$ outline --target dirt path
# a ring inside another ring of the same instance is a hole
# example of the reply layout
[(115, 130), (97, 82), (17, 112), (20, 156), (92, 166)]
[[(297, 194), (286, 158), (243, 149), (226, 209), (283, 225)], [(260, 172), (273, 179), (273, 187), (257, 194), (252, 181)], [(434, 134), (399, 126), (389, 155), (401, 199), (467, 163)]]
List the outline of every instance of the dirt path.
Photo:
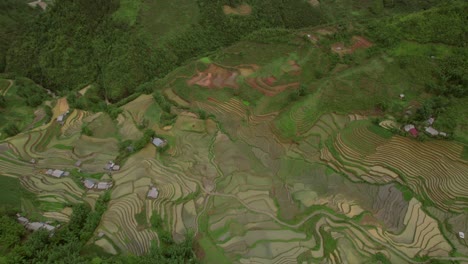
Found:
[(8, 80), (9, 84), (9, 85), (3, 92), (3, 96), (7, 96), (6, 95), (9, 89), (13, 86), (14, 82), (13, 80)]
[(78, 92), (81, 96), (84, 96), (86, 93), (91, 87), (91, 85), (89, 85), (85, 87)]

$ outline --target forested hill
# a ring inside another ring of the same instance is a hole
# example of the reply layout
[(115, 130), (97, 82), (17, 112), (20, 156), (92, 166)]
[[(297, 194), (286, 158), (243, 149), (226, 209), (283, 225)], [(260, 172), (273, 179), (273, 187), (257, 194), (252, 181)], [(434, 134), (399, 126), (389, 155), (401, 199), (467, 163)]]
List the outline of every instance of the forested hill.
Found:
[[(305, 1), (291, 0), (276, 0), (224, 1), (197, 0), (195, 6), (188, 9), (199, 11), (187, 14), (194, 17), (190, 23), (174, 32), (170, 32), (161, 37), (157, 35), (159, 31), (151, 27), (152, 17), (158, 13), (148, 14), (146, 10), (156, 4), (151, 1), (99, 0), (57, 0), (42, 14), (25, 18), (17, 23), (26, 30), (19, 32), (20, 36), (11, 38), (6, 61), (6, 72), (28, 77), (45, 87), (58, 91), (67, 91), (79, 89), (90, 83), (97, 83), (100, 97), (115, 102), (132, 94), (138, 86), (153, 79), (162, 77), (182, 64), (187, 60), (229, 45), (256, 30), (264, 28), (280, 28), (293, 29), (324, 24), (343, 23), (348, 20), (367, 20), (386, 16), (405, 10), (414, 10), (426, 8), (440, 1), (383, 1), (365, 1), (358, 5), (350, 1), (321, 1), (320, 6), (315, 6)], [(244, 2), (253, 7), (249, 16), (228, 16), (223, 13), (223, 5), (237, 6)], [(10, 0), (1, 4), (14, 9), (18, 2)], [(173, 23), (177, 25), (179, 21), (176, 14)]]
[(39, 14), (39, 10), (34, 10), (25, 4), (21, 1), (15, 0), (2, 0), (0, 3), (0, 72), (3, 72), (5, 70), (6, 60), (6, 54), (12, 42), (14, 42), (17, 37), (23, 33), (25, 27), (29, 21), (33, 21), (35, 17)]
[[(97, 0), (83, 0), (77, 1), (59, 0), (46, 12), (28, 24), (28, 30), (12, 44), (8, 54), (6, 71), (27, 76), (45, 86), (55, 90), (70, 90), (81, 87), (92, 82), (97, 82), (100, 86), (102, 95), (113, 101), (123, 98), (131, 94), (137, 86), (155, 77), (161, 77), (188, 59), (201, 54), (232, 43), (244, 35), (262, 27), (300, 27), (322, 23), (319, 11), (300, 1), (291, 1), (294, 5), (275, 3), (268, 1), (260, 1), (256, 16), (230, 18), (223, 14), (221, 1), (199, 0), (198, 4), (201, 8), (199, 23), (161, 40), (157, 45), (147, 40), (148, 33), (140, 29), (138, 24), (131, 26), (115, 18), (112, 14), (119, 9), (119, 1)], [(286, 5), (290, 7), (281, 12), (281, 5)], [(296, 16), (299, 10), (304, 16)]]

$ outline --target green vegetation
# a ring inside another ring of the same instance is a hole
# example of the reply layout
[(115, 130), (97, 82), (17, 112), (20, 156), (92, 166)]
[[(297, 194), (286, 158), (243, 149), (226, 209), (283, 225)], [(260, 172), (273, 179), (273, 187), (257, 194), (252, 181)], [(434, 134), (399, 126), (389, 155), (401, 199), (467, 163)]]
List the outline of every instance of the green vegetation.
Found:
[(367, 128), (372, 132), (381, 137), (386, 139), (390, 139), (393, 135), (393, 133), (388, 130), (381, 127), (382, 126), (373, 125), (369, 125)]
[(466, 145), (464, 145), (463, 148), (462, 155), (461, 153), (461, 158), (465, 160), (468, 160), (468, 146)]
[(144, 30), (150, 34), (155, 41), (168, 34), (177, 34), (192, 24), (196, 24), (199, 16), (199, 8), (196, 1), (186, 0), (162, 0), (158, 1), (146, 0), (142, 4), (140, 9), (141, 15), (141, 25)]
[[(39, 230), (28, 236), (26, 240), (23, 240), (21, 244), (16, 243), (14, 247), (9, 250), (7, 254), (8, 263), (20, 263), (43, 262), (54, 263), (52, 262), (64, 261), (68, 263), (76, 263), (86, 261), (80, 254), (80, 251), (83, 246), (90, 238), (95, 229), (99, 223), (101, 216), (106, 209), (107, 203), (109, 200), (109, 193), (106, 193), (97, 200), (94, 212), (86, 204), (78, 204), (73, 206), (73, 213), (69, 223), (65, 227), (58, 230), (54, 236), (50, 236), (47, 230)], [(23, 227), (17, 223), (17, 231), (20, 226), (24, 232), (15, 232), (15, 235), (10, 233), (10, 239), (20, 239), (25, 233)], [(9, 220), (11, 225), (14, 220)], [(9, 216), (1, 216), (4, 219)]]
[(1, 188), (0, 197), (0, 209), (6, 209), (13, 211), (21, 209), (21, 203), (22, 199), (26, 199), (30, 200), (35, 201), (34, 194), (27, 191), (22, 187), (18, 179), (10, 177), (4, 176), (0, 176), (0, 184)]
[[(137, 221), (138, 225), (142, 226), (146, 226), (147, 223), (146, 218), (146, 210), (143, 209), (140, 213), (135, 214), (135, 220)], [(154, 227), (154, 224), (153, 225)]]
[(46, 100), (50, 98), (42, 87), (40, 87), (32, 81), (26, 78), (18, 78), (16, 80), (12, 80), (12, 86), (8, 80), (8, 84), (4, 87), (11, 87), (7, 90), (2, 90), (0, 93), (0, 139), (16, 135), (17, 134), (29, 126), (32, 122), (34, 118), (34, 110)]
[(140, 9), (141, 4), (141, 0), (120, 0), (119, 3), (119, 8), (114, 12), (113, 17), (114, 19), (120, 22), (126, 23), (132, 27), (135, 23)]
[(336, 239), (333, 238), (330, 233), (326, 232), (327, 231), (320, 230), (320, 233), (323, 239), (323, 244), (324, 254), (327, 255), (331, 254), (336, 250), (337, 246), (337, 244)]
[(0, 2), (0, 25), (1, 23), (0, 32), (0, 72), (3, 72), (6, 66), (6, 55), (8, 50), (11, 46), (14, 41), (26, 30), (26, 25), (34, 20), (39, 13), (38, 10), (34, 10), (26, 5), (25, 6), (24, 1), (10, 0), (6, 0)]
[(82, 185), (81, 180), (87, 178), (97, 179), (98, 180), (102, 178), (105, 173), (100, 172), (96, 173), (88, 173), (84, 172), (80, 169), (71, 169), (70, 172), (71, 176), (75, 178), (79, 183), (78, 186), (80, 186)]
[(160, 124), (164, 126), (171, 125), (175, 122), (177, 115), (171, 113), (171, 109), (172, 105), (166, 98), (166, 97), (162, 95), (159, 91), (156, 91), (153, 95), (154, 98), (156, 102), (163, 111), (162, 112), (160, 118)]
[[(392, 261), (427, 262), (458, 256), (461, 262), (467, 260), (464, 241), (449, 240), (457, 230), (463, 230), (468, 196), (465, 189), (468, 154), (468, 72), (466, 44), (467, 3), (460, 0), (367, 0), (363, 1), (241, 0), (57, 0), (45, 11), (26, 9), (8, 0), (0, 11), (0, 61), (0, 172), (11, 177), (0, 176), (0, 263), (159, 263), (338, 262), (388, 263)], [(61, 225), (52, 236), (43, 230), (31, 234), (15, 222), (16, 211), (33, 219)], [(83, 188), (83, 178), (112, 180), (114, 187), (103, 193)], [(449, 135), (431, 139), (422, 132), (430, 117), (436, 118), (433, 127)], [(408, 138), (398, 127), (412, 123), (420, 131), (419, 142)], [(69, 107), (71, 114), (62, 126), (56, 121), (41, 125)], [(59, 178), (43, 175), (48, 168), (70, 170), (70, 176)], [(122, 169), (104, 174), (101, 166), (113, 159)], [(155, 151), (150, 142), (155, 136), (171, 143)], [(158, 199), (148, 199), (145, 194), (154, 183), (158, 188)], [(85, 161), (81, 169), (71, 169), (72, 159)]]
[(73, 150), (74, 147), (73, 146), (69, 146), (61, 144), (57, 144), (53, 146), (52, 147), (54, 148), (64, 150)]

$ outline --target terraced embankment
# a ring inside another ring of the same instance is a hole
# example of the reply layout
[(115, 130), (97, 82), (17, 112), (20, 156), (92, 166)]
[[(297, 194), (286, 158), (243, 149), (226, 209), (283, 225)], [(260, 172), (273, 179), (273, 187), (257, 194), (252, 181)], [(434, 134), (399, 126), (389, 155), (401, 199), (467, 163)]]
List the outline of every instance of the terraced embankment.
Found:
[[(121, 166), (121, 170), (102, 176), (114, 182), (109, 205), (95, 234), (104, 233), (94, 243), (110, 254), (121, 252), (145, 254), (152, 242), (159, 243), (158, 233), (151, 226), (151, 218), (156, 214), (160, 216), (176, 241), (181, 241), (189, 231), (194, 231), (203, 252), (237, 263), (301, 263), (305, 262), (350, 263), (371, 262), (378, 252), (393, 263), (419, 263), (421, 258), (454, 259), (452, 245), (447, 239), (447, 228), (438, 224), (439, 218), (427, 213), (424, 204), (414, 198), (409, 199), (405, 190), (390, 182), (398, 182), (430, 197), (438, 208), (444, 209), (450, 199), (454, 200), (449, 209), (454, 211), (465, 206), (462, 173), (467, 172), (466, 163), (459, 159), (461, 150), (459, 144), (436, 141), (420, 142), (388, 134), (359, 115), (318, 114), (315, 96), (309, 96), (286, 112), (257, 115), (253, 108), (235, 97), (225, 101), (212, 98), (203, 102), (185, 102), (215, 116), (204, 121), (186, 109), (177, 109), (178, 116), (172, 127), (163, 129), (153, 121), (150, 126), (170, 143), (164, 154), (149, 142), (141, 151), (132, 154)], [(103, 113), (93, 114), (77, 110), (70, 112), (62, 127), (56, 121), (10, 139), (0, 147), (0, 174), (19, 178), (25, 187), (38, 195), (38, 199), (52, 206), (60, 203), (63, 207), (43, 212), (46, 218), (68, 221), (71, 211), (65, 204), (85, 201), (93, 207), (100, 193), (96, 191), (87, 191), (72, 177), (58, 179), (42, 174), (46, 168), (73, 170), (76, 159), (82, 161), (81, 170), (87, 173), (104, 172), (103, 166), (119, 154), (119, 140), (136, 139), (141, 132), (135, 125), (152, 115), (157, 116), (160, 112), (151, 96), (144, 95), (127, 104), (115, 123), (106, 121), (108, 117)], [(79, 135), (84, 122), (97, 131), (99, 136)], [(151, 186), (157, 187), (159, 193), (157, 198), (147, 198)], [(59, 114), (66, 108), (62, 99), (54, 111)], [(100, 123), (110, 125), (98, 131)], [(284, 137), (289, 128), (295, 132)], [(464, 247), (461, 242), (453, 247)], [(36, 164), (28, 163), (34, 157)]]
[(457, 211), (461, 211), (467, 204), (466, 199), (468, 195), (463, 187), (468, 183), (468, 179), (464, 176), (468, 168), (468, 163), (459, 158), (463, 146), (452, 142), (436, 141), (420, 142), (399, 136), (394, 136), (389, 139), (383, 138), (372, 132), (364, 126), (357, 126), (348, 130), (338, 132), (331, 146), (321, 151), (322, 159), (332, 166), (344, 172), (352, 173), (367, 181), (379, 183), (393, 181), (398, 181), (407, 185), (422, 196), (427, 197), (442, 208)]

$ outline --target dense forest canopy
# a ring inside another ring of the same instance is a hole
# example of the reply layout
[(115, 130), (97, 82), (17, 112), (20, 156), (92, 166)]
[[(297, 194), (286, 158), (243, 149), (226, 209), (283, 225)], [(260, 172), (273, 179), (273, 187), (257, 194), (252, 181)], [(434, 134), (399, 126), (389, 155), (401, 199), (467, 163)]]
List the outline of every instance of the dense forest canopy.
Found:
[[(226, 16), (221, 9), (223, 5), (239, 5), (242, 1), (217, 1), (197, 0), (200, 11), (199, 21), (180, 32), (174, 32), (159, 39), (155, 45), (150, 39), (150, 33), (141, 29), (138, 21), (132, 26), (114, 18), (112, 14), (119, 10), (119, 1), (85, 1), (57, 0), (45, 13), (34, 16), (20, 16), (22, 20), (15, 22), (25, 29), (18, 32), (18, 36), (10, 36), (2, 40), (10, 43), (6, 58), (5, 71), (29, 77), (40, 84), (56, 91), (68, 91), (81, 88), (90, 83), (99, 84), (100, 96), (114, 102), (130, 95), (141, 84), (156, 78), (160, 78), (190, 59), (231, 44), (254, 31), (265, 28), (278, 28), (294, 29), (333, 22), (337, 20), (332, 11), (326, 11), (328, 1), (324, 1), (322, 8), (312, 6), (305, 1), (290, 0), (282, 1), (251, 0), (245, 2), (253, 5), (252, 16)], [(448, 8), (442, 9), (435, 14), (431, 11), (410, 17), (394, 24), (395, 28), (401, 28), (401, 36), (410, 39), (426, 41), (457, 39), (464, 32), (462, 27), (452, 27), (459, 24), (457, 20), (463, 20), (464, 9)], [(418, 6), (418, 1), (384, 1), (385, 5), (401, 7)], [(447, 24), (451, 25), (451, 32), (430, 31), (434, 25), (444, 29)], [(17, 1), (10, 0), (1, 4), (16, 11)], [(422, 6), (428, 6), (427, 2), (423, 0)], [(25, 14), (33, 11), (25, 9)], [(417, 35), (406, 31), (413, 30)], [(439, 19), (445, 22), (440, 24)]]

